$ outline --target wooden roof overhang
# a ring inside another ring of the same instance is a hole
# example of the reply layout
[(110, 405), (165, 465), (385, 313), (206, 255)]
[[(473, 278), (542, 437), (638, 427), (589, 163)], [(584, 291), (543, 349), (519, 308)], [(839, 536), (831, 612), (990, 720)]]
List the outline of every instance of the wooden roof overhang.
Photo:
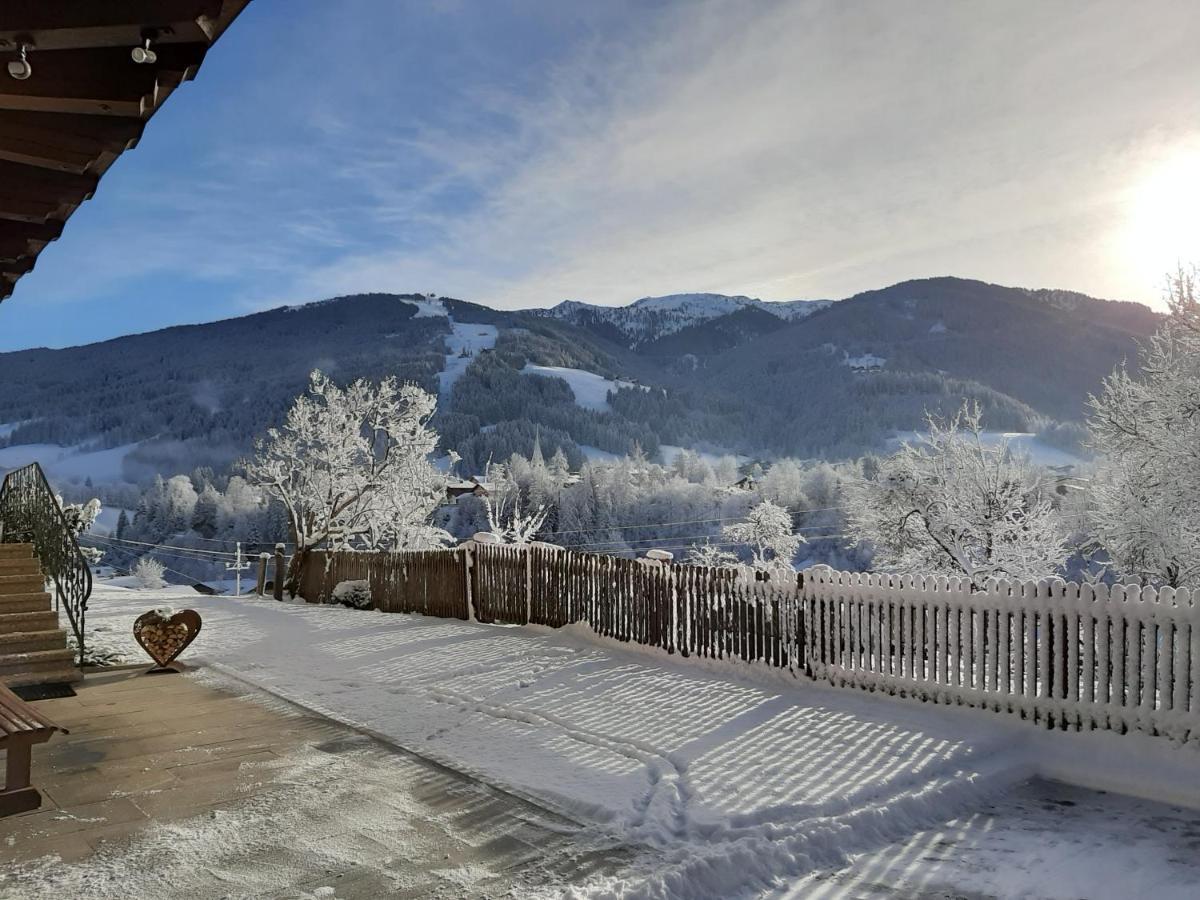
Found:
[[(57, 238), (70, 215), (96, 191), (99, 180), (120, 154), (136, 145), (147, 122), (181, 83), (194, 77), (209, 48), (251, 0), (0, 0), (0, 302), (10, 296), (18, 279), (33, 269), (41, 249)], [(11, 77), (7, 65), (18, 60), (23, 43), (33, 72), (25, 81)], [(149, 37), (157, 61), (139, 65), (130, 54)]]

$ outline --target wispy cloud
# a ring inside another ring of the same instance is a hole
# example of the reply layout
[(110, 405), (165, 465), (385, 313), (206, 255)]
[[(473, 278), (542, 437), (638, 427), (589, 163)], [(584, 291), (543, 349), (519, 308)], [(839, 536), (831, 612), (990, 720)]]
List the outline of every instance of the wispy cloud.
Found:
[(29, 287), (62, 303), (132, 292), (207, 298), (219, 312), (366, 290), (433, 290), (508, 307), (548, 304), (569, 297), (614, 304), (661, 291), (708, 290), (755, 294), (771, 298), (840, 296), (910, 277), (955, 273), (1003, 282), (1076, 288), (1104, 296), (1153, 299), (1143, 265), (1127, 259), (1130, 186), (1147, 162), (1200, 133), (1200, 63), (1190, 42), (1200, 16), (1193, 3), (1162, 1), (1148, 24), (1146, 7), (1117, 0), (1082, 3), (925, 4), (700, 0), (646, 4), (397, 4), (359, 0), (365, 14), (349, 16), (342, 5), (308, 5), (290, 17), (258, 4), (227, 34), (195, 87), (179, 92), (132, 159), (120, 161), (60, 249), (89, 277), (56, 267)]
[[(305, 274), (316, 293), (419, 284), (508, 306), (543, 304), (569, 296), (613, 303), (660, 291), (705, 289), (758, 293), (771, 297), (836, 296), (907, 277), (953, 272), (1011, 282), (1072, 286), (1106, 295), (1151, 296), (1155, 286), (1136, 282), (1118, 252), (1100, 253), (1123, 215), (1118, 200), (1131, 161), (1159, 142), (1182, 139), (1198, 99), (1180, 70), (1197, 74), (1181, 29), (1144, 29), (1141, 12), (1124, 3), (932, 7), (877, 4), (708, 2), (667, 10), (644, 29), (591, 42), (547, 74), (542, 90), (532, 95), (491, 92), (484, 108), (514, 125), (482, 147), (435, 128), (419, 129), (408, 148), (442, 165), (432, 185), (461, 182), (480, 196), (473, 209), (431, 213), (424, 224), (442, 237), (426, 247), (372, 247)], [(1182, 3), (1164, 14), (1195, 19)]]

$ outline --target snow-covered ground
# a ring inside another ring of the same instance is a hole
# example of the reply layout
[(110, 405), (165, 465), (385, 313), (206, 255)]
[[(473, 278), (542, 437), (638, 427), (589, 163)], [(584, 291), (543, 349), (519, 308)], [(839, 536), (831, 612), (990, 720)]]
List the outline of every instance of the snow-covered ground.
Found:
[[(707, 462), (711, 465), (716, 463), (726, 455), (732, 455), (739, 466), (751, 461), (749, 456), (729, 454), (721, 454), (703, 451), (695, 451), (701, 459)], [(679, 455), (685, 448), (673, 445), (660, 444), (660, 452), (664, 465), (671, 466)]]
[[(1003, 439), (1007, 439), (1011, 449), (1026, 454), (1035, 465), (1048, 466), (1077, 466), (1086, 462), (1081, 457), (1064, 450), (1049, 445), (1032, 433), (986, 431), (981, 433), (985, 446), (997, 447)], [(904, 432), (891, 439), (889, 444), (894, 447), (903, 442), (919, 442), (928, 436), (919, 432)]]
[(607, 379), (600, 375), (584, 370), (564, 367), (536, 365), (527, 363), (521, 371), (525, 374), (532, 374), (560, 378), (566, 381), (574, 394), (576, 404), (584, 408), (603, 412), (610, 409), (607, 399), (607, 393), (622, 388), (635, 387), (634, 383)]
[[(923, 705), (813, 685), (765, 670), (701, 664), (597, 640), (585, 631), (488, 626), (448, 620), (250, 599), (213, 598), (178, 589), (141, 593), (99, 585), (89, 608), (89, 622), (107, 625), (110, 638), (126, 632), (136, 614), (163, 604), (194, 607), (204, 616), (204, 630), (186, 655), (283, 697), (543, 803), (591, 826), (595, 839), (646, 847), (631, 871), (571, 890), (574, 896), (704, 897), (815, 896), (796, 887), (829, 888), (835, 877), (855, 878), (859, 864), (885, 885), (916, 877), (968, 887), (983, 870), (998, 885), (1020, 884), (999, 870), (1038, 863), (1037, 895), (1055, 897), (1139, 895), (1146, 865), (1153, 865), (1155, 897), (1194, 897), (1200, 886), (1200, 860), (1163, 838), (1162, 817), (1175, 817), (1180, 842), (1200, 840), (1200, 816), (1145, 804), (1147, 824), (1129, 832), (1109, 826), (1084, 842), (1063, 837), (1093, 833), (1088, 822), (1125, 815), (1127, 802), (1087, 791), (1086, 819), (1061, 815), (1057, 824), (1013, 812), (1002, 843), (987, 846), (987, 821), (1010, 797), (1040, 794), (1024, 783), (1035, 773), (1125, 777), (1151, 771), (1180, 793), (1200, 766), (1196, 751), (1129, 737), (1051, 733), (988, 714)], [(951, 833), (974, 854), (930, 853), (922, 849)], [(1092, 868), (1078, 864), (1082, 850), (1106, 855), (1105, 865)]]
[(124, 458), (137, 447), (137, 442), (103, 450), (83, 451), (76, 447), (68, 447), (52, 444), (25, 444), (0, 448), (0, 474), (7, 470), (19, 468), (33, 462), (39, 462), (49, 478), (56, 481), (84, 480), (90, 477), (95, 483), (122, 482)]
[(125, 512), (128, 520), (132, 522), (135, 510), (124, 510), (119, 507), (103, 507), (88, 533), (103, 537), (115, 534), (121, 512)]
[[(439, 375), (439, 398), (444, 402), (454, 384), (462, 375), (480, 351), (494, 348), (499, 334), (497, 327), (493, 325), (462, 323), (454, 322), (451, 318), (451, 335), (446, 338), (448, 352), (444, 369)], [(461, 355), (464, 350), (471, 355), (465, 357)]]
[(578, 445), (580, 450), (588, 461), (593, 462), (615, 462), (621, 458), (620, 454), (613, 453), (594, 446), (586, 445)]

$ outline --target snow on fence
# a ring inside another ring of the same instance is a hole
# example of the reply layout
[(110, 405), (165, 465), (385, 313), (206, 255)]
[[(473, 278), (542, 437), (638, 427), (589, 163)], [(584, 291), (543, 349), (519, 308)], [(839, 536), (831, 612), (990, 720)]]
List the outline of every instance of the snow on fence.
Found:
[(315, 555), (300, 594), (312, 600), (326, 598), (338, 581), (367, 579), (378, 608), (494, 623), (559, 627), (584, 623), (599, 635), (687, 656), (739, 660), (781, 668), (830, 682), (932, 702), (959, 704), (1011, 714), (1052, 727), (1142, 732), (1200, 744), (1200, 598), (1184, 590), (1078, 585), (1056, 580), (1018, 585), (998, 580), (975, 592), (964, 579), (836, 572), (822, 567), (807, 570), (795, 581), (748, 581), (733, 571), (586, 554), (539, 543), (527, 547), (475, 544), (454, 550), (388, 554), (343, 553)]
[(388, 553), (341, 551), (337, 552), (313, 551), (299, 590), (300, 595), (312, 601), (327, 600), (339, 582), (362, 580), (369, 582), (374, 606), (386, 612), (418, 613), (447, 618), (469, 619), (466, 585), (466, 551), (458, 549)]
[(1037, 583), (992, 582), (976, 592), (965, 579), (838, 572), (817, 568), (806, 573), (802, 590), (808, 633), (805, 649), (810, 673), (833, 683), (1014, 714), (1053, 727), (1087, 730), (1141, 731), (1185, 742), (1200, 742), (1200, 599), (1185, 590), (1077, 584), (1054, 579)]

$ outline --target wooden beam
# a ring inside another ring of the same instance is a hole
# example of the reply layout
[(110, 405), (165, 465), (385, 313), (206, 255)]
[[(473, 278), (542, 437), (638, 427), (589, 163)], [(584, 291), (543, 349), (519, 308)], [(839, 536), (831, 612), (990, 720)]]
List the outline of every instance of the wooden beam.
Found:
[(44, 223), (51, 219), (65, 220), (75, 208), (93, 194), (98, 180), (97, 176), (66, 173), (0, 160), (0, 218), (33, 223)]
[(145, 128), (145, 120), (137, 117), (122, 118), (118, 117), (0, 109), (0, 135), (7, 134), (18, 135), (30, 141), (49, 143), (96, 156), (103, 151), (119, 153), (134, 146)]
[(31, 37), (39, 49), (56, 49), (105, 46), (122, 46), (130, 49), (139, 42), (143, 28), (156, 28), (163, 32), (163, 42), (207, 39), (199, 21), (220, 18), (223, 0), (48, 0), (5, 0), (3, 14), (0, 18), (0, 48), (13, 45), (21, 37)]
[(144, 129), (146, 120), (129, 118), (45, 113), (0, 109), (0, 160), (59, 171), (96, 177), (103, 175), (124, 150), (134, 146)]
[(27, 256), (36, 256), (49, 242), (54, 240), (61, 234), (62, 222), (53, 222), (45, 224), (38, 224), (0, 219), (0, 262), (12, 262)]
[(14, 261), (0, 262), (0, 273), (11, 277), (13, 281), (25, 274), (33, 270), (37, 258), (33, 256), (27, 256)]
[(7, 242), (0, 239), (0, 264), (12, 263), (21, 259), (35, 256), (41, 250), (30, 251), (28, 247), (28, 242)]
[(95, 176), (61, 172), (0, 160), (0, 190), (15, 196), (37, 197), (60, 202), (75, 201), (90, 196), (95, 190), (98, 180)]
[(23, 240), (36, 243), (41, 246), (58, 238), (62, 234), (63, 222), (52, 222), (36, 225), (31, 224), (0, 221), (0, 241)]
[(73, 205), (37, 198), (9, 194), (0, 185), (0, 219), (8, 219), (14, 221), (42, 224), (52, 219), (65, 219), (75, 209)]
[(144, 117), (149, 115), (162, 100), (160, 85), (173, 86), (193, 76), (203, 59), (208, 45), (203, 42), (163, 46), (158, 49), (158, 63), (151, 65), (139, 65), (133, 62), (125, 48), (104, 48), (40, 52), (29, 55), (34, 74), (24, 82), (7, 78), (0, 82), (0, 109)]

